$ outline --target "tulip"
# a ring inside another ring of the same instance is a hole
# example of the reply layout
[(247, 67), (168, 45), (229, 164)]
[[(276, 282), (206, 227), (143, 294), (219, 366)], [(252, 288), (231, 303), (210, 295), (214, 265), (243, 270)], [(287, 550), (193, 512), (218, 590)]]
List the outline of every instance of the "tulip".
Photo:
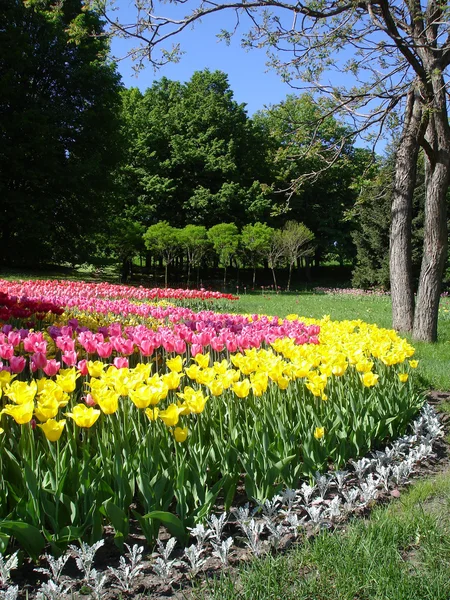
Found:
[(177, 426), (174, 430), (173, 434), (175, 439), (178, 443), (182, 443), (187, 439), (189, 431), (187, 427), (182, 428)]
[(127, 368), (129, 367), (129, 362), (127, 358), (125, 357), (116, 357), (113, 362), (114, 366), (118, 369)]
[(49, 420), (42, 424), (36, 425), (42, 429), (47, 439), (52, 442), (55, 442), (59, 440), (62, 434), (66, 421), (66, 420), (57, 421), (53, 419), (49, 419)]
[(26, 365), (26, 360), (24, 357), (20, 356), (12, 356), (9, 361), (10, 365), (11, 372), (17, 374), (21, 373), (24, 369)]
[(7, 404), (0, 414), (7, 414), (14, 418), (15, 422), (19, 424), (25, 424), (30, 422), (32, 418), (34, 409), (34, 404), (33, 400), (16, 405)]
[(159, 411), (158, 417), (164, 422), (166, 426), (171, 427), (169, 426), (174, 426), (178, 423), (179, 417), (179, 410), (177, 406), (173, 403), (168, 405), (167, 410)]
[(319, 440), (323, 438), (325, 433), (325, 429), (322, 427), (316, 427), (314, 431), (314, 435), (315, 439)]
[(93, 426), (101, 414), (100, 410), (88, 407), (84, 404), (76, 404), (71, 412), (65, 414), (72, 418), (75, 422), (77, 426), (85, 428), (89, 428)]

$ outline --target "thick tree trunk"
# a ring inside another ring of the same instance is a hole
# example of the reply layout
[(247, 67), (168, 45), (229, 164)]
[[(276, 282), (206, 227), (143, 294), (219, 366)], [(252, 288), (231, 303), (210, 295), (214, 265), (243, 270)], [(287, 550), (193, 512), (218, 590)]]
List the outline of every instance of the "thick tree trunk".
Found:
[(439, 306), (442, 278), (447, 258), (448, 233), (447, 228), (447, 194), (450, 178), (450, 130), (446, 108), (444, 80), (437, 83), (437, 90), (435, 94), (435, 101), (426, 133), (424, 145), (426, 152), (426, 192), (423, 253), (417, 298), (413, 332), (413, 339), (431, 342), (437, 341), (437, 330)]
[(417, 91), (413, 88), (409, 93), (404, 126), (396, 157), (394, 188), (392, 207), (392, 218), (390, 234), (390, 273), (393, 319), (393, 328), (400, 331), (407, 332), (412, 331), (414, 318), (414, 296), (412, 270), (411, 241), (412, 207), (412, 200), (416, 177), (416, 169), (419, 150), (419, 141), (422, 113), (421, 102)]

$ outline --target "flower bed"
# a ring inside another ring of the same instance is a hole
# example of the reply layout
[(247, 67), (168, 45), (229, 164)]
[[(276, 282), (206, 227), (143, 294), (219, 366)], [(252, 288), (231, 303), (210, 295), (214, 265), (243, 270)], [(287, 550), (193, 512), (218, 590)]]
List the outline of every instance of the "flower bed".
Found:
[[(410, 380), (418, 361), (413, 360), (414, 349), (394, 332), (358, 321), (305, 320), (293, 314), (285, 318), (222, 314), (177, 307), (147, 305), (152, 326), (112, 323), (91, 329), (72, 318), (37, 332), (4, 324), (0, 336), (0, 383), (3, 404), (0, 441), (0, 540), (5, 548), (11, 535), (34, 557), (48, 544), (60, 547), (77, 538), (100, 539), (104, 525), (112, 525), (119, 547), (127, 539), (131, 519), (136, 519), (149, 542), (156, 539), (161, 522), (180, 539), (186, 538), (186, 528), (204, 520), (219, 497), (226, 510), (232, 506), (238, 492), (263, 503), (285, 487), (298, 487), (300, 481), (328, 468), (336, 469), (404, 432), (423, 403)], [(97, 311), (100, 303), (114, 301), (90, 298)], [(124, 311), (135, 306), (118, 299)], [(83, 311), (82, 299), (77, 297), (74, 306)]]

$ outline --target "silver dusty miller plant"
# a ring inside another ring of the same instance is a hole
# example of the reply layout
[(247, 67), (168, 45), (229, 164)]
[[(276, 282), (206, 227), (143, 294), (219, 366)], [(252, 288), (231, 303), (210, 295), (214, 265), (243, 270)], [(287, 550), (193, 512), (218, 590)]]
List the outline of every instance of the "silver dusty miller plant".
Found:
[(73, 545), (69, 545), (69, 548), (73, 553), (75, 557), (75, 561), (78, 568), (84, 575), (84, 581), (88, 584), (91, 577), (91, 569), (92, 571), (95, 555), (100, 547), (104, 546), (104, 540), (100, 540), (91, 545), (81, 541), (80, 545), (80, 549)]
[(114, 578), (116, 582), (113, 586), (126, 593), (130, 592), (132, 585), (138, 575), (140, 574), (144, 567), (143, 562), (142, 564), (144, 548), (135, 544), (131, 547), (127, 544), (125, 544), (127, 551), (124, 556), (120, 556), (118, 568), (108, 567), (108, 570)]
[(156, 559), (153, 565), (153, 569), (155, 572), (162, 580), (166, 584), (170, 582), (173, 570), (177, 563), (176, 559), (172, 559), (170, 558), (176, 544), (176, 538), (169, 538), (165, 546), (161, 540), (157, 539), (157, 544), (159, 556)]

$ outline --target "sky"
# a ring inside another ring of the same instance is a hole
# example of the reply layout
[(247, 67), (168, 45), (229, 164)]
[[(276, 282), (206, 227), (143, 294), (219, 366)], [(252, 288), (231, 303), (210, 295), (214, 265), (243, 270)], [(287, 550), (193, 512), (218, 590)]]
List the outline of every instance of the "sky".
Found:
[[(232, 14), (221, 13), (205, 19), (192, 30), (185, 32), (179, 39), (185, 52), (179, 63), (166, 65), (155, 73), (153, 67), (149, 65), (136, 77), (133, 71), (131, 60), (120, 60), (117, 65), (125, 87), (138, 87), (143, 91), (152, 85), (153, 81), (157, 80), (164, 76), (170, 79), (183, 82), (189, 80), (195, 71), (206, 69), (223, 71), (228, 75), (230, 87), (234, 94), (234, 99), (239, 103), (246, 103), (249, 116), (266, 106), (281, 102), (293, 90), (266, 66), (267, 57), (263, 50), (246, 50), (241, 47), (239, 32), (228, 46), (215, 37), (221, 28), (233, 27)], [(119, 9), (117, 13), (121, 20), (131, 22), (135, 13), (133, 5), (127, 0), (118, 0), (117, 5)], [(117, 58), (124, 56), (134, 43), (116, 38), (112, 41), (112, 53)]]
[[(222, 29), (233, 30), (235, 23), (234, 11), (221, 11), (196, 23), (194, 28), (182, 32), (173, 40), (180, 43), (184, 54), (178, 63), (169, 63), (157, 71), (149, 64), (136, 76), (131, 59), (120, 60), (132, 47), (137, 45), (136, 41), (113, 38), (111, 49), (113, 55), (118, 61), (118, 67), (125, 87), (137, 87), (143, 91), (152, 86), (153, 82), (163, 77), (182, 82), (188, 81), (195, 71), (207, 69), (224, 71), (228, 76), (229, 84), (237, 102), (245, 104), (249, 116), (271, 105), (277, 104), (284, 100), (288, 94), (299, 93), (267, 66), (267, 57), (264, 49), (247, 50), (241, 47), (241, 37), (248, 29), (248, 23), (243, 23), (228, 45), (216, 37)], [(116, 10), (114, 14), (121, 23), (136, 23), (136, 11), (133, 0), (116, 0)], [(169, 0), (163, 3), (163, 15), (180, 18), (192, 10), (192, 3), (173, 5)], [(331, 69), (328, 73), (325, 83), (351, 86), (356, 84), (349, 74), (337, 73)], [(376, 146), (376, 151), (381, 154), (386, 150), (386, 139), (380, 139)], [(342, 64), (353, 55), (344, 48), (339, 59)], [(354, 145), (367, 148), (367, 142), (358, 137)], [(154, 4), (160, 5), (161, 1)]]

